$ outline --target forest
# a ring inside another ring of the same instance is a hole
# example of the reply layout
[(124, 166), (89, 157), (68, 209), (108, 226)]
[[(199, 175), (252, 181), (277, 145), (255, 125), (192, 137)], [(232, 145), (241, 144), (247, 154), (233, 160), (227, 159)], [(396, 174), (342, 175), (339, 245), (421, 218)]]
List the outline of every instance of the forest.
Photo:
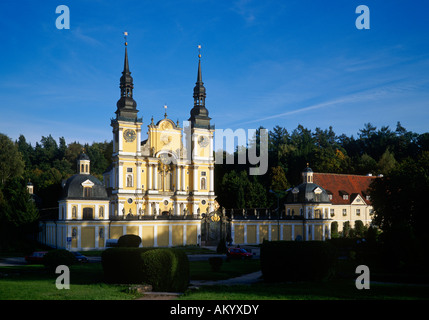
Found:
[[(309, 164), (314, 172), (383, 175), (373, 192), (374, 196), (374, 206), (379, 208), (379, 212), (390, 210), (397, 212), (400, 205), (407, 207), (406, 213), (395, 215), (395, 219), (402, 219), (405, 214), (414, 224), (422, 214), (410, 212), (425, 210), (420, 204), (427, 196), (429, 181), (429, 132), (420, 134), (408, 131), (398, 122), (394, 130), (386, 126), (378, 128), (368, 122), (355, 136), (337, 135), (332, 128), (311, 130), (300, 125), (291, 131), (278, 125), (269, 131), (268, 166), (267, 174), (260, 176), (248, 176), (248, 164), (216, 164), (215, 173), (215, 191), (219, 205), (226, 208), (275, 208), (285, 195), (285, 190), (300, 183), (302, 170)], [(0, 134), (0, 219), (1, 231), (10, 228), (18, 228), (38, 219), (52, 218), (56, 217), (59, 198), (61, 194), (61, 182), (77, 172), (76, 159), (83, 149), (91, 160), (91, 173), (102, 181), (102, 174), (112, 162), (112, 142), (108, 141), (83, 144), (76, 142), (66, 142), (63, 136), (56, 141), (51, 135), (42, 137), (34, 146), (22, 135), (14, 142), (6, 134)], [(23, 199), (28, 181), (33, 184), (38, 208)], [(400, 198), (397, 193), (406, 191), (409, 203), (399, 204)], [(380, 212), (377, 223), (387, 225), (391, 222)], [(260, 127), (254, 138), (254, 143), (258, 143)], [(414, 200), (416, 191), (421, 198)], [(391, 200), (390, 204), (385, 203), (387, 198)]]

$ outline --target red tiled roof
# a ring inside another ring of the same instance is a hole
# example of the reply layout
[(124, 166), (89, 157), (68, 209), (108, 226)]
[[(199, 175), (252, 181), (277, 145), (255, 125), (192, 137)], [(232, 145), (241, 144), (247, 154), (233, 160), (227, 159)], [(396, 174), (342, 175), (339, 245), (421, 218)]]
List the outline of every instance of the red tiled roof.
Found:
[[(358, 193), (369, 206), (372, 203), (366, 198), (368, 189), (371, 182), (377, 177), (373, 176), (352, 175), (342, 174), (316, 173), (316, 171), (313, 175), (313, 182), (319, 185), (326, 190), (328, 194), (332, 194), (332, 204), (350, 204), (356, 197)], [(348, 195), (348, 199), (343, 199), (344, 191)]]

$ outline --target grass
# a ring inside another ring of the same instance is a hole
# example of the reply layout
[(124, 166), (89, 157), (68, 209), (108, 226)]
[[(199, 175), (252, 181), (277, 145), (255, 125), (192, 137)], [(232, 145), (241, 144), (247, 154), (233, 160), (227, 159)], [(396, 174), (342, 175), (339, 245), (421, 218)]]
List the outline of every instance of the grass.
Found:
[(255, 272), (260, 270), (260, 264), (259, 260), (235, 260), (233, 259), (228, 262), (224, 261), (219, 271), (215, 272), (211, 270), (211, 267), (208, 261), (192, 261), (190, 264), (190, 276), (191, 280), (222, 280), (230, 278), (237, 277), (241, 275), (250, 273)]
[[(198, 291), (189, 290), (178, 299), (183, 300), (335, 300), (339, 299), (344, 300), (416, 300), (429, 300), (429, 293), (428, 286), (417, 286), (394, 284), (372, 284), (369, 290), (358, 290), (355, 285), (354, 278), (348, 277), (324, 282), (274, 283), (260, 283), (249, 285), (219, 286), (203, 286)], [(42, 265), (29, 265), (5, 267), (0, 267), (0, 300), (132, 300), (138, 298), (138, 294), (129, 291), (127, 285), (111, 285), (104, 282), (101, 263), (90, 263), (86, 264), (74, 265), (70, 267), (70, 290), (58, 290), (55, 285), (55, 280), (59, 275), (47, 272)], [(260, 270), (260, 260), (232, 260), (228, 262), (224, 261), (219, 272), (213, 272), (208, 261), (190, 261), (190, 267), (191, 280), (221, 280)]]
[(221, 286), (206, 286), (201, 288), (197, 291), (188, 291), (178, 299), (182, 300), (425, 300), (429, 299), (429, 292), (428, 287), (416, 286), (381, 284), (371, 284), (370, 290), (358, 290), (355, 285), (354, 281), (346, 280), (336, 280), (327, 282), (275, 283), (270, 284), (264, 283), (260, 283), (249, 285)]
[(0, 272), (3, 276), (0, 279), (0, 300), (128, 300), (137, 298), (138, 296), (127, 291), (128, 286), (111, 285), (105, 284), (102, 278), (103, 276), (101, 264), (97, 263), (89, 263), (91, 264), (76, 265), (70, 266), (70, 290), (60, 290), (56, 288), (55, 281), (59, 275), (47, 272), (42, 265), (36, 265), (13, 267), (1, 267)]

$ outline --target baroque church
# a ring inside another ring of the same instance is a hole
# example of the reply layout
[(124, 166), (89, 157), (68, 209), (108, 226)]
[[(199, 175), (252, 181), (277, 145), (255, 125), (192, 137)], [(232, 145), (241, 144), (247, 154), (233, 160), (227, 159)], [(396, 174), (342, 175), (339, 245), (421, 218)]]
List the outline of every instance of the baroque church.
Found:
[(199, 53), (197, 79), (193, 92), (194, 104), (190, 111), (189, 126), (181, 128), (178, 121), (174, 123), (165, 113), (164, 118), (155, 123), (153, 117), (147, 127), (147, 139), (142, 141), (142, 119), (138, 113), (137, 104), (133, 97), (134, 87), (128, 60), (127, 43), (125, 43), (124, 67), (120, 79), (120, 95), (114, 117), (111, 121), (113, 140), (112, 164), (103, 175), (103, 183), (90, 174), (91, 166), (89, 158), (83, 151), (77, 161), (77, 173), (63, 182), (63, 194), (59, 202), (58, 221), (41, 221), (39, 239), (43, 243), (54, 247), (75, 250), (88, 250), (105, 248), (110, 239), (117, 239), (124, 234), (135, 234), (141, 237), (143, 246), (159, 246), (198, 245), (201, 237), (201, 215), (215, 210), (213, 141), (214, 126), (205, 105), (206, 91), (202, 80), (201, 57)]
[(38, 241), (52, 247), (73, 250), (92, 250), (103, 249), (123, 235), (130, 234), (139, 235), (143, 247), (163, 247), (210, 244), (215, 246), (221, 237), (236, 245), (256, 245), (268, 240), (310, 241), (330, 239), (333, 222), (337, 223), (339, 232), (348, 224), (354, 228), (354, 221), (361, 220), (366, 226), (372, 222), (373, 211), (367, 190), (374, 177), (315, 173), (307, 166), (302, 173), (302, 184), (288, 190), (283, 210), (271, 210), (266, 208), (218, 210), (214, 188), (214, 168), (215, 162), (213, 149), (214, 127), (205, 104), (206, 92), (202, 79), (201, 58), (199, 53), (197, 79), (193, 92), (194, 104), (190, 111), (189, 124), (182, 127), (168, 118), (167, 114), (155, 123), (153, 117), (147, 127), (147, 139), (142, 140), (142, 118), (138, 116), (137, 104), (133, 97), (134, 87), (129, 65), (127, 47), (125, 42), (124, 66), (120, 80), (120, 95), (114, 116), (111, 120), (113, 144), (112, 165), (103, 173), (103, 183), (91, 174), (91, 160), (83, 151), (77, 160), (77, 173), (62, 183), (63, 194), (59, 201), (58, 220), (40, 221)]

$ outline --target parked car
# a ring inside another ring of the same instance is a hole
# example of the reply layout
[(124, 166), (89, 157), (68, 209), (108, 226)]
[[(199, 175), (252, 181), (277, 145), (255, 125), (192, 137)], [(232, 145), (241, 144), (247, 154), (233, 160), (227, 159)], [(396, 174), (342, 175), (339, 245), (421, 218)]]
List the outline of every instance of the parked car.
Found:
[(43, 263), (43, 259), (47, 252), (48, 251), (37, 251), (28, 256), (25, 256), (25, 259), (28, 264), (41, 264)]
[(253, 255), (252, 253), (243, 248), (228, 248), (227, 254), (226, 254), (228, 258), (232, 258), (251, 259)]
[(89, 259), (85, 256), (80, 253), (81, 252), (76, 252), (74, 251), (72, 252), (76, 259), (79, 263), (85, 263), (89, 262)]

